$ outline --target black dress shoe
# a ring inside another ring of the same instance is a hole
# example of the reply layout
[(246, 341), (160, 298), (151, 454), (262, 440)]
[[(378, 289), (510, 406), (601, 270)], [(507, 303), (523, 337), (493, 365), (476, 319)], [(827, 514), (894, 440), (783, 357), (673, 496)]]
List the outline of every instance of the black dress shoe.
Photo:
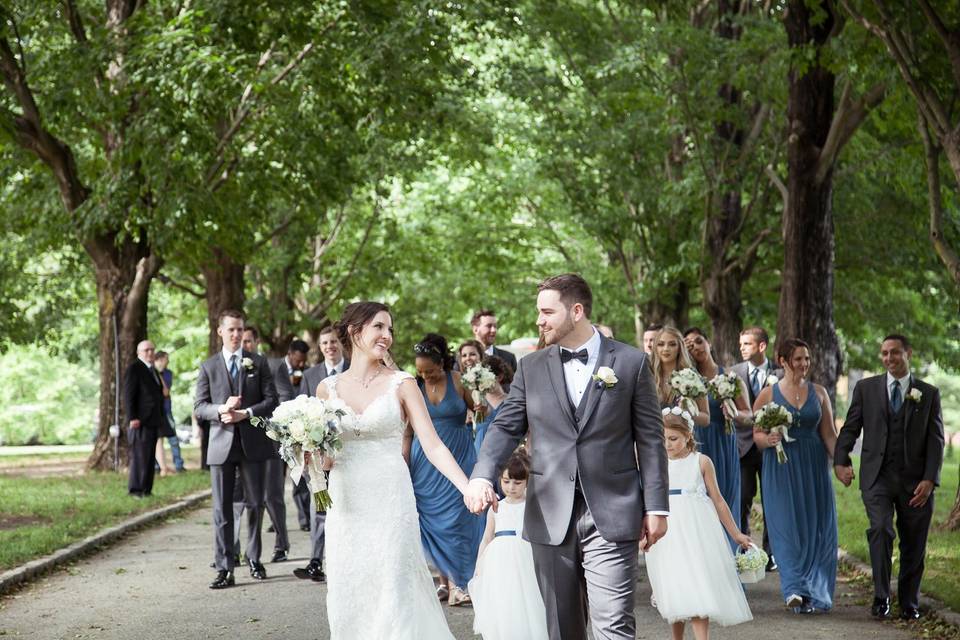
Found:
[(271, 533), (275, 532), (275, 529), (273, 524), (272, 523), (267, 527), (266, 532)]
[(222, 570), (218, 572), (216, 579), (209, 585), (209, 589), (223, 589), (234, 585), (235, 581), (234, 576), (232, 571)]
[(778, 570), (778, 566), (773, 555), (769, 555), (768, 562), (765, 568), (765, 572), (774, 572)]
[(304, 579), (310, 579), (315, 582), (325, 582), (325, 575), (322, 569), (322, 565), (320, 561), (315, 559), (312, 559), (307, 567), (295, 569), (293, 573), (297, 578)]
[(900, 619), (903, 620), (912, 621), (919, 620), (921, 616), (919, 609), (911, 607), (901, 608)]
[(310, 530), (310, 525), (306, 524), (301, 524), (300, 526), (300, 530), (302, 531), (309, 532)]
[(267, 576), (265, 568), (262, 563), (251, 560), (249, 563), (251, 577), (256, 580), (264, 580)]
[(285, 562), (288, 558), (288, 552), (285, 550), (276, 550), (273, 555), (272, 562)]
[(890, 598), (881, 598), (875, 597), (871, 609), (871, 615), (876, 618), (883, 619), (890, 615)]

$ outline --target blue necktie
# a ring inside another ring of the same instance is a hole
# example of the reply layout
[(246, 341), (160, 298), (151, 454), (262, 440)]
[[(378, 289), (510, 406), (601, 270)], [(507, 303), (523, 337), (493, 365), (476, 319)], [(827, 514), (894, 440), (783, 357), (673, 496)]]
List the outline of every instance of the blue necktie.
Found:
[(891, 392), (890, 399), (891, 408), (893, 413), (897, 413), (900, 409), (902, 405), (902, 395), (899, 381), (895, 381)]
[(236, 382), (238, 377), (239, 369), (237, 363), (237, 357), (235, 354), (231, 356), (230, 361), (231, 363), (229, 371), (231, 377), (234, 382)]
[(751, 375), (751, 389), (753, 393), (754, 399), (758, 396), (760, 392), (759, 375), (759, 368), (755, 368)]

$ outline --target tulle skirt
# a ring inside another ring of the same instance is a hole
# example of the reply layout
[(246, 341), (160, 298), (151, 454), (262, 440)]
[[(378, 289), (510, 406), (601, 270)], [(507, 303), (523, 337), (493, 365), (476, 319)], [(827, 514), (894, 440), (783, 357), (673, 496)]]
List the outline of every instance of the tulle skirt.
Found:
[(474, 632), (482, 635), (484, 640), (544, 640), (548, 638), (546, 626), (546, 614), (541, 594), (538, 587), (530, 544), (518, 536), (501, 536), (495, 538), (487, 547), (477, 563), (477, 575), (468, 583), (475, 613)]

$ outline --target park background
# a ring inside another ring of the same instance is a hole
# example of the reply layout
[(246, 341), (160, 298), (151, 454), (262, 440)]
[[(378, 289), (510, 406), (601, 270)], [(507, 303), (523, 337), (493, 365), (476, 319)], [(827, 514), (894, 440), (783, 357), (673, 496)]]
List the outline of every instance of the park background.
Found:
[[(947, 433), (960, 430), (958, 314), (960, 141), (960, 8), (952, 1), (893, 3), (863, 0), (470, 2), (316, 1), (286, 5), (248, 1), (66, 0), (62, 3), (4, 2), (0, 7), (0, 384), (0, 445), (95, 443), (84, 466), (105, 471), (126, 460), (122, 437), (118, 461), (107, 429), (114, 423), (117, 376), (135, 356), (135, 342), (148, 337), (171, 354), (175, 417), (188, 419), (198, 364), (219, 345), (211, 328), (220, 308), (242, 307), (263, 336), (265, 353), (278, 357), (295, 336), (311, 343), (352, 299), (387, 301), (395, 311), (397, 360), (409, 366), (412, 346), (427, 330), (467, 339), (469, 315), (480, 306), (496, 309), (502, 342), (533, 335), (535, 285), (545, 275), (572, 270), (585, 275), (596, 293), (594, 320), (611, 326), (619, 339), (633, 344), (649, 322), (705, 328), (722, 363), (735, 361), (739, 329), (754, 324), (813, 343), (815, 379), (836, 396), (838, 419), (845, 414), (847, 381), (879, 368), (878, 339), (902, 331), (914, 341), (914, 372), (942, 388)], [(958, 461), (949, 446), (936, 524), (960, 525), (954, 502)], [(941, 531), (945, 567), (956, 567), (957, 532)], [(841, 544), (855, 545), (864, 528), (841, 522)], [(8, 516), (36, 507), (3, 499)], [(0, 531), (2, 536), (26, 535), (23, 526)], [(855, 492), (848, 510), (860, 512)]]

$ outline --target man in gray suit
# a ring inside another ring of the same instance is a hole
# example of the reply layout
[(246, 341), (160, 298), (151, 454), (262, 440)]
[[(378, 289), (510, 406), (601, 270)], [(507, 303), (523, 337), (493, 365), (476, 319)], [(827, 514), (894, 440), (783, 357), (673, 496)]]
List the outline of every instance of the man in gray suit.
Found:
[(857, 439), (863, 433), (859, 486), (869, 522), (867, 533), (875, 592), (871, 613), (879, 619), (890, 615), (890, 583), (894, 533), (894, 513), (899, 534), (900, 567), (898, 579), (898, 599), (903, 620), (919, 619), (919, 597), (927, 538), (934, 507), (934, 488), (938, 486), (944, 450), (944, 433), (939, 389), (911, 375), (909, 363), (912, 352), (908, 338), (894, 333), (883, 340), (880, 354), (886, 373), (861, 380), (855, 387), (844, 425), (839, 434), (834, 455), (835, 473), (844, 486), (850, 486), (854, 476), (850, 455)]
[(648, 360), (640, 350), (602, 337), (589, 322), (593, 298), (587, 283), (575, 273), (547, 278), (538, 288), (538, 326), (547, 347), (523, 358), (508, 396), (486, 436), (464, 500), (475, 514), (498, 503), (492, 486), (502, 466), (525, 436), (532, 460), (524, 522), (524, 537), (532, 543), (538, 582), (546, 606), (548, 631), (551, 639), (585, 640), (588, 614), (595, 639), (635, 639), (634, 595), (639, 547), (647, 549), (666, 533), (669, 489), (662, 417)]
[(264, 505), (265, 461), (276, 455), (273, 443), (262, 428), (254, 427), (249, 420), (252, 416), (269, 417), (277, 405), (277, 396), (267, 360), (260, 355), (241, 349), (245, 317), (240, 311), (226, 310), (219, 314), (217, 332), (223, 344), (222, 350), (201, 364), (196, 390), (195, 412), (200, 419), (209, 421), (208, 461), (211, 472), (217, 577), (210, 586), (213, 590), (233, 586), (235, 559), (232, 552), (234, 536), (232, 500), (237, 469), (244, 488), (248, 533), (247, 555), (252, 578), (261, 580), (266, 578), (266, 571), (260, 562), (261, 546), (261, 525)]
[[(763, 388), (783, 378), (783, 370), (777, 367), (765, 356), (769, 340), (767, 332), (763, 328), (754, 326), (744, 329), (740, 335), (740, 350), (743, 361), (731, 367), (731, 371), (737, 374), (746, 384), (750, 408)], [(752, 426), (737, 426), (737, 434), (740, 459), (741, 489), (741, 513), (733, 515), (739, 518), (740, 529), (745, 535), (750, 535), (750, 519), (752, 507), (758, 489), (763, 457), (761, 452), (754, 442)], [(769, 558), (766, 571), (775, 571), (777, 566), (771, 551), (765, 520), (762, 545)]]
[[(312, 551), (310, 561), (306, 567), (295, 569), (293, 574), (298, 578), (321, 582), (325, 581), (322, 563), (325, 538), (325, 512), (318, 511), (313, 497), (308, 488), (306, 479), (301, 479), (300, 483), (294, 490), (294, 500), (297, 505), (302, 528), (310, 530)], [(328, 376), (342, 373), (349, 368), (349, 360), (343, 357), (343, 350), (334, 327), (329, 326), (322, 329), (319, 335), (319, 347), (324, 360), (305, 372), (303, 378), (301, 392), (310, 395), (315, 395), (320, 382)], [(308, 524), (304, 527), (305, 519)]]
[[(499, 357), (505, 361), (515, 373), (517, 366), (517, 360), (513, 353), (499, 348), (495, 344), (498, 327), (497, 318), (494, 311), (489, 309), (481, 309), (474, 313), (471, 319), (471, 328), (475, 339), (485, 346), (485, 354)], [(509, 384), (504, 390), (509, 391)]]

